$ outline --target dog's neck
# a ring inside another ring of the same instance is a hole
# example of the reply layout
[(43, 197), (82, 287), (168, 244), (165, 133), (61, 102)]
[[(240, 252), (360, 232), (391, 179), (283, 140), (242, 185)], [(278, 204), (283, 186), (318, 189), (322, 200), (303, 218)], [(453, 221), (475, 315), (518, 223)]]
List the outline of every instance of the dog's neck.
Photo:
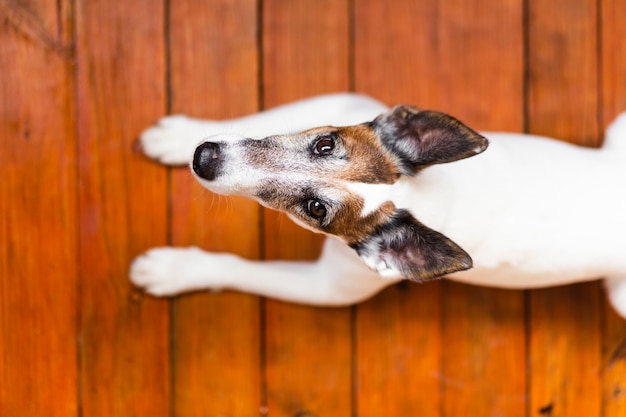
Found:
[(392, 201), (396, 208), (408, 210), (421, 222), (436, 230), (447, 229), (447, 225), (451, 220), (451, 211), (455, 209), (449, 203), (460, 198), (459, 194), (463, 194), (463, 184), (459, 184), (457, 177), (453, 172), (449, 173), (439, 167), (431, 167), (414, 177), (402, 176), (393, 184), (375, 184), (353, 183), (348, 184), (348, 190), (363, 197), (364, 205), (360, 216), (364, 217), (375, 211), (386, 202)]
[[(477, 184), (476, 169), (480, 164), (475, 163), (474, 158), (449, 164), (437, 165), (429, 167), (413, 177), (402, 176), (393, 186), (390, 193), (391, 199), (397, 208), (405, 209), (411, 212), (415, 218), (427, 226), (455, 240), (462, 241), (466, 246), (474, 243), (471, 235), (466, 235), (466, 225), (483, 210), (482, 198), (476, 190), (481, 187)], [(466, 169), (470, 164), (475, 164), (472, 168)]]

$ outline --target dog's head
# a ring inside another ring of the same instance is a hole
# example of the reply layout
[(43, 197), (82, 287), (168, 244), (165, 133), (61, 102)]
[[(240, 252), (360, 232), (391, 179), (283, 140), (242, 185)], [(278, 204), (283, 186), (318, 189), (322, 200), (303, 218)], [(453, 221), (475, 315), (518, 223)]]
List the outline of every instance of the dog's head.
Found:
[(398, 106), (367, 123), (345, 127), (321, 127), (290, 135), (273, 136), (263, 139), (251, 139), (235, 136), (221, 135), (199, 145), (194, 154), (192, 169), (201, 184), (219, 194), (242, 195), (256, 200), (265, 206), (287, 213), (297, 223), (309, 229), (338, 237), (352, 247), (368, 265), (385, 276), (406, 278), (423, 281), (470, 268), (473, 263), (468, 254), (451, 240), (422, 224), (407, 211), (396, 207), (386, 194), (377, 192), (385, 187), (370, 187), (374, 184), (394, 184), (402, 175), (413, 176), (430, 165), (451, 162), (478, 154), (485, 150), (488, 144), (485, 138), (450, 116), (432, 111), (421, 111), (411, 106)]

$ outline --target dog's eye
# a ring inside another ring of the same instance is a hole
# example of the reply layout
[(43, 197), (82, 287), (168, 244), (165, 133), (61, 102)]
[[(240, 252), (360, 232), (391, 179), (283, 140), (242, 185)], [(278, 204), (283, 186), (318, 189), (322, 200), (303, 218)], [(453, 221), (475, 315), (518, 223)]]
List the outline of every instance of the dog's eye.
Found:
[(308, 215), (316, 219), (323, 219), (326, 215), (327, 211), (325, 206), (319, 200), (315, 199), (311, 199), (306, 201), (306, 211)]
[(317, 141), (314, 146), (314, 153), (318, 155), (326, 155), (330, 154), (333, 150), (335, 146), (334, 139), (330, 136), (324, 136)]

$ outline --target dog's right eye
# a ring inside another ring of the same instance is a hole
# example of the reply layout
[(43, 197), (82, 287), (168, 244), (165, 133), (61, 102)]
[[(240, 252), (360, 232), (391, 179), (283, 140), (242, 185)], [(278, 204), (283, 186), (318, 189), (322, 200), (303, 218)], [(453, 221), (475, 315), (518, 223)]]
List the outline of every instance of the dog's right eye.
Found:
[(335, 146), (335, 142), (333, 136), (323, 136), (316, 142), (313, 148), (314, 153), (318, 155), (326, 155), (330, 154), (333, 150)]
[(309, 216), (315, 219), (320, 220), (325, 217), (327, 212), (326, 208), (323, 203), (316, 199), (311, 199), (306, 201), (306, 211)]

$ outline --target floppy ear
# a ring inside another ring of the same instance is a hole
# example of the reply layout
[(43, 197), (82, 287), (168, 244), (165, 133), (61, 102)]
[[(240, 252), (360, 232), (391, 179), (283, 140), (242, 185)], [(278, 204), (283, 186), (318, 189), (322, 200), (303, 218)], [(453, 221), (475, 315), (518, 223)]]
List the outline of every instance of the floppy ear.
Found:
[(367, 265), (385, 277), (394, 278), (402, 277), (421, 282), (444, 276), (451, 273), (468, 269), (472, 267), (472, 259), (464, 250), (443, 235), (421, 224), (405, 210), (396, 210), (390, 221), (376, 229), (375, 233), (364, 241), (356, 244), (351, 245)]
[(421, 169), (430, 165), (450, 162), (476, 155), (484, 151), (488, 145), (487, 139), (451, 116), (433, 111), (420, 110), (412, 106), (400, 105), (381, 115), (372, 122), (384, 146), (399, 158), (404, 175), (413, 175)]

